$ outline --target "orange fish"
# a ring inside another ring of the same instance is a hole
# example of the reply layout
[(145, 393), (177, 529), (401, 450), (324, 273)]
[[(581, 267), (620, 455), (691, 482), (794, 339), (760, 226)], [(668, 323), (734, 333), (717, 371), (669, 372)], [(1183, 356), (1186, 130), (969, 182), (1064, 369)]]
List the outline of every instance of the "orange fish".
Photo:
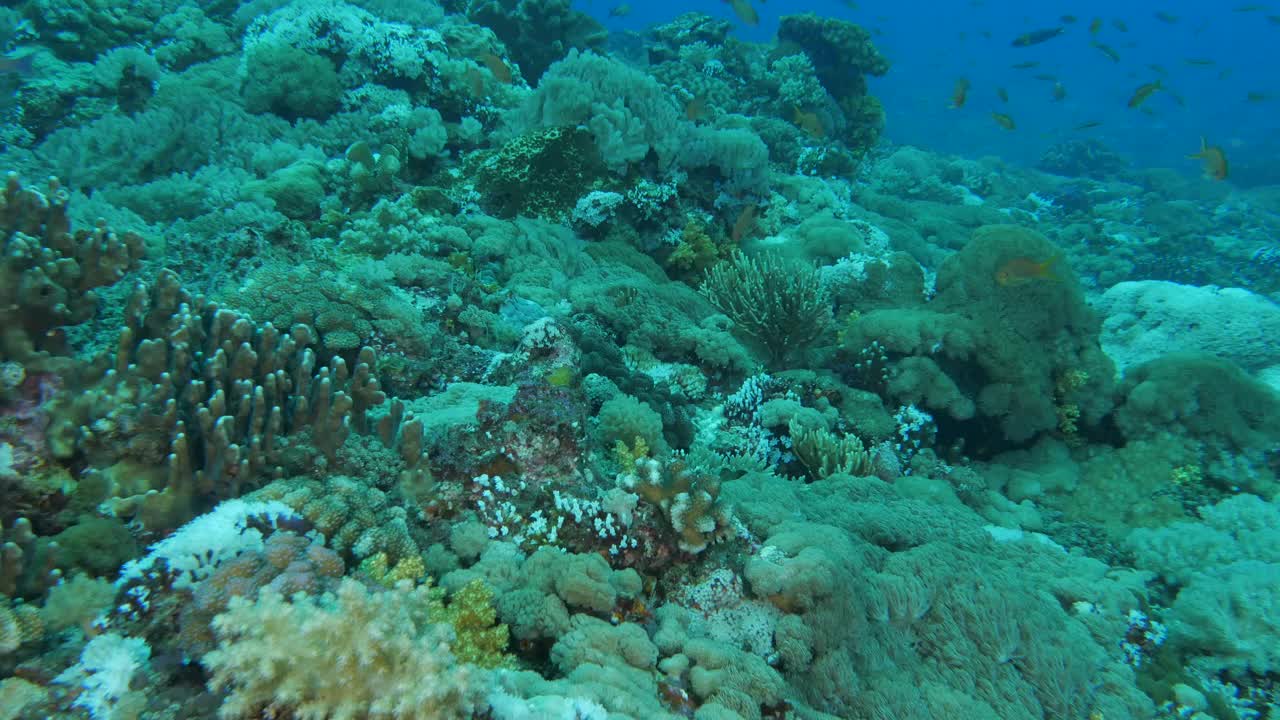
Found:
[(1149, 98), (1152, 94), (1164, 88), (1160, 80), (1156, 80), (1155, 82), (1147, 83), (1140, 86), (1134, 91), (1128, 102), (1128, 108), (1137, 108)]
[(502, 58), (493, 53), (485, 53), (480, 57), (486, 67), (493, 75), (496, 80), (502, 83), (507, 84), (511, 83), (513, 78), (513, 74), (509, 66), (504, 62)]
[(685, 106), (685, 113), (686, 119), (693, 121), (697, 121), (705, 118), (707, 114), (707, 99), (705, 95), (699, 94), (690, 99)]
[(1188, 156), (1189, 159), (1201, 159), (1206, 176), (1215, 180), (1225, 180), (1229, 174), (1228, 161), (1224, 151), (1221, 147), (1207, 144), (1206, 138), (1201, 137), (1201, 148), (1200, 152)]
[(798, 107), (794, 108), (793, 122), (808, 135), (812, 138), (816, 140), (824, 138), (826, 134), (826, 129), (821, 119), (816, 113), (809, 111), (805, 111)]
[(731, 237), (734, 243), (738, 243), (750, 234), (756, 227), (756, 205), (748, 204), (742, 210), (737, 217), (731, 231)]
[(995, 112), (990, 112), (991, 116), (1004, 130), (1011, 131), (1017, 128), (1012, 116), (1006, 114)]
[(746, 24), (750, 26), (757, 26), (760, 18), (749, 0), (722, 0), (730, 5), (739, 19)]
[(969, 81), (965, 78), (959, 78), (956, 82), (953, 92), (951, 105), (949, 107), (952, 109), (958, 109), (963, 107), (967, 98), (967, 92), (970, 86)]
[(995, 273), (995, 280), (1001, 287), (1015, 287), (1042, 280), (1047, 281), (1061, 281), (1053, 269), (1062, 256), (1058, 253), (1046, 260), (1038, 261), (1025, 257), (1015, 257), (1002, 264)]
[(471, 66), (465, 71), (465, 76), (471, 91), (472, 96), (479, 98), (484, 96), (484, 75), (478, 68)]

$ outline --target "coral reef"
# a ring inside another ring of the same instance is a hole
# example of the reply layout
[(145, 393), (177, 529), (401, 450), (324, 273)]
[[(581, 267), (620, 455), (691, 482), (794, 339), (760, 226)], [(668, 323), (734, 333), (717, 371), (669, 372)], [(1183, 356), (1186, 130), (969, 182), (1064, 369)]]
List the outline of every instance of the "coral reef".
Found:
[[(27, 0), (0, 10), (0, 157), (8, 169), (0, 209), (0, 719), (193, 717), (724, 720), (871, 718), (1222, 720), (1276, 715), (1276, 494), (1280, 486), (1280, 361), (1274, 340), (1280, 193), (1132, 164), (1093, 137), (1121, 148), (1122, 122), (1049, 146), (1037, 171), (989, 149), (994, 135), (1029, 158), (1043, 150), (1028, 96), (1009, 83), (1019, 131), (969, 128), (988, 86), (975, 76), (968, 110), (925, 99), (909, 123), (935, 123), (986, 157), (957, 157), (882, 139), (886, 111), (870, 89), (897, 103), (935, 87), (901, 88), (880, 48), (918, 66), (903, 39), (843, 19), (733, 1), (635, 32), (624, 3), (603, 19), (567, 0), (256, 0), (245, 2)], [(1164, 93), (1128, 118), (1165, 122)], [(1054, 123), (1087, 105), (1074, 91)]]

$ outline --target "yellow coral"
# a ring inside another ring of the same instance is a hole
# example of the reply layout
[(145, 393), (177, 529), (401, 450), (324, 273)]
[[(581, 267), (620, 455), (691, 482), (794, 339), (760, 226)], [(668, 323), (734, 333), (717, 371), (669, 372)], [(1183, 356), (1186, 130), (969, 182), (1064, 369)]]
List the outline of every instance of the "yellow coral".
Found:
[(1195, 465), (1181, 465), (1174, 468), (1171, 472), (1171, 478), (1173, 483), (1178, 486), (1183, 487), (1197, 485), (1202, 481), (1203, 477), (1200, 467)]
[(360, 571), (368, 577), (378, 583), (389, 588), (402, 581), (408, 581), (414, 584), (422, 582), (426, 576), (426, 570), (424, 562), (420, 556), (414, 555), (402, 558), (392, 567), (386, 552), (380, 552), (364, 559), (360, 565)]
[(637, 462), (649, 456), (650, 450), (642, 437), (636, 435), (633, 446), (629, 447), (621, 440), (615, 441), (614, 451), (616, 463), (626, 472), (634, 468)]
[(711, 238), (702, 224), (696, 221), (690, 221), (683, 229), (679, 243), (667, 260), (668, 265), (684, 271), (701, 272), (713, 265), (723, 255), (722, 250)]
[(458, 662), (450, 650), (449, 629), (430, 621), (429, 615), (438, 609), (437, 592), (425, 585), (411, 587), (405, 582), (390, 590), (372, 590), (347, 577), (334, 592), (318, 598), (300, 594), (289, 600), (268, 588), (255, 600), (237, 596), (213, 622), (220, 647), (204, 656), (212, 690), (227, 691), (220, 717), (383, 718), (402, 720), (441, 720), (469, 718), (484, 690), (480, 675)]
[(493, 605), (494, 593), (486, 583), (476, 578), (456, 592), (447, 607), (434, 607), (429, 614), (433, 622), (442, 622), (452, 625), (457, 637), (452, 646), (452, 651), (459, 661), (485, 668), (514, 667), (514, 659), (505, 652), (509, 641), (508, 625), (496, 623), (496, 611)]
[(0, 654), (6, 654), (17, 650), (21, 645), (41, 640), (44, 635), (44, 625), (39, 615), (38, 610), (33, 607), (25, 605), (10, 606), (0, 603)]

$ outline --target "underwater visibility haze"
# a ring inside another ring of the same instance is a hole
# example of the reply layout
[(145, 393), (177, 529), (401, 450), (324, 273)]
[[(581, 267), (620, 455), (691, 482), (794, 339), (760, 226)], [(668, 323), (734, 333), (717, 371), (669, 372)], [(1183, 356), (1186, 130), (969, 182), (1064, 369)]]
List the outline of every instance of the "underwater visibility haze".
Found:
[(6, 0), (0, 17), (0, 487), (0, 720), (439, 720), (1275, 720), (1280, 717), (1280, 315), (1280, 3), (690, 0), (681, 3), (599, 0)]

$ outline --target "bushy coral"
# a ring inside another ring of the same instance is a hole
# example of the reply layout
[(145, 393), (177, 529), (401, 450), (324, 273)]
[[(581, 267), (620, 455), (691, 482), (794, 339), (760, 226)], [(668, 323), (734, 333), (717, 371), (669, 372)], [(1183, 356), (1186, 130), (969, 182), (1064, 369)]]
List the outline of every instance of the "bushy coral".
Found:
[(778, 363), (816, 339), (827, 329), (831, 318), (829, 300), (814, 268), (785, 260), (773, 253), (752, 257), (739, 253), (712, 267), (701, 287), (702, 294), (766, 349), (772, 362)]
[[(1005, 438), (1016, 443), (1060, 428), (1060, 407), (1074, 404), (1080, 429), (1097, 425), (1112, 407), (1113, 366), (1099, 346), (1099, 320), (1085, 303), (1081, 291), (1067, 269), (1058, 266), (1049, 274), (1002, 281), (998, 273), (1011, 264), (1048, 262), (1060, 252), (1038, 233), (1014, 226), (986, 226), (977, 230), (963, 250), (949, 258), (938, 271), (937, 296), (926, 305), (870, 311), (850, 323), (843, 339), (847, 349), (858, 350), (877, 341), (894, 356), (906, 358), (892, 371), (888, 385), (893, 396), (904, 403), (919, 403), (959, 421), (981, 416), (998, 422)], [(1064, 393), (1059, 381), (1067, 373), (1084, 373)]]
[(299, 718), (394, 718), (404, 720), (433, 720), (468, 717), (485, 690), (484, 675), (460, 665), (450, 649), (454, 634), (448, 626), (431, 622), (429, 614), (433, 602), (429, 586), (372, 591), (348, 578), (333, 592), (316, 597), (300, 595), (287, 602), (278, 592), (266, 590), (255, 600), (235, 598), (213, 624), (220, 645), (202, 660), (211, 673), (210, 688), (228, 691), (220, 713), (229, 717), (288, 712)]

